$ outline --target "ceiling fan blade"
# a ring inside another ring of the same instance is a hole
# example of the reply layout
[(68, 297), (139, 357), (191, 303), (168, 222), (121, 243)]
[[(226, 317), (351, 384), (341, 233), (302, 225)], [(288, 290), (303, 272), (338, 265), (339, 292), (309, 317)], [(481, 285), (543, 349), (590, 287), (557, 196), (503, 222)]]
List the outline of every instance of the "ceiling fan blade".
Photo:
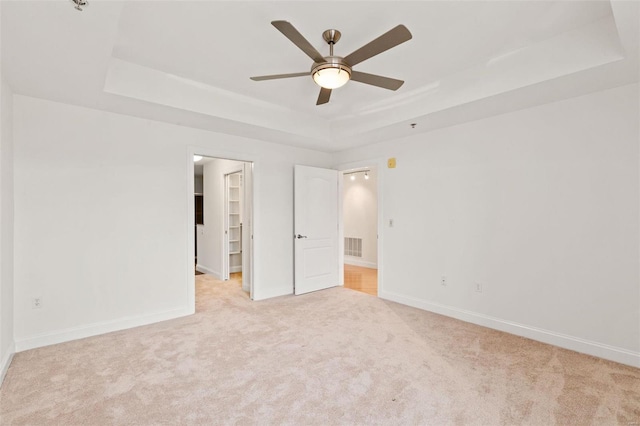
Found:
[(276, 79), (290, 78), (294, 77), (309, 76), (311, 72), (301, 72), (299, 73), (280, 74), (272, 75), (258, 76), (250, 77), (251, 80), (256, 81), (260, 81)]
[(344, 58), (344, 61), (351, 66), (353, 66), (363, 61), (381, 53), (398, 45), (411, 39), (412, 36), (408, 29), (403, 25), (398, 25), (384, 34), (360, 48), (350, 54)]
[(370, 74), (356, 71), (352, 71), (351, 76), (351, 80), (387, 89), (392, 90), (397, 90), (404, 84), (403, 80), (394, 79), (378, 75)]
[(292, 24), (287, 21), (272, 21), (271, 24), (276, 28), (299, 48), (312, 59), (317, 63), (325, 62), (324, 58), (297, 30)]
[(319, 105), (328, 103), (331, 95), (332, 90), (331, 89), (321, 88), (316, 105)]

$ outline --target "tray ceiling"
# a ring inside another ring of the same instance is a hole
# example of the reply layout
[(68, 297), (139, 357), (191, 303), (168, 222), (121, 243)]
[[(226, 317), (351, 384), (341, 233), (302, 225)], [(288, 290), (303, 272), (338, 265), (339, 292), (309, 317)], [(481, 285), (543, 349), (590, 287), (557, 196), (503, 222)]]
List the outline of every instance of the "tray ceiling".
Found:
[[(93, 0), (84, 12), (78, 12), (66, 1), (2, 2), (3, 69), (16, 93), (228, 133), (328, 151), (336, 151), (555, 100), (638, 81), (638, 3), (618, 1), (526, 1), (297, 2), (141, 1), (122, 2)], [(414, 39), (358, 65), (357, 70), (406, 80), (403, 88), (394, 92), (353, 82), (333, 92), (330, 104), (315, 106), (319, 89), (309, 77), (259, 82), (250, 81), (249, 76), (308, 71), (312, 61), (269, 24), (273, 20), (289, 20), (323, 55), (329, 52), (320, 34), (331, 27), (343, 32), (334, 52), (342, 57), (398, 24), (406, 25)], [(408, 124), (418, 122), (415, 130)]]

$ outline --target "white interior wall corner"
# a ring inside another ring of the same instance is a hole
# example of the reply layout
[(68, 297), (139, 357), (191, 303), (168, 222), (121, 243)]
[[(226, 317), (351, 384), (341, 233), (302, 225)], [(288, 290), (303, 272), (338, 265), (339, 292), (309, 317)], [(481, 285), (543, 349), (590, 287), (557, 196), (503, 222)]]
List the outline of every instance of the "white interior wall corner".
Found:
[[(194, 230), (185, 203), (192, 201), (193, 180), (186, 157), (189, 150), (213, 157), (238, 158), (254, 161), (255, 300), (292, 293), (293, 286), (293, 250), (290, 237), (293, 220), (293, 164), (304, 164), (327, 168), (332, 158), (330, 154), (143, 119), (23, 96), (14, 96), (15, 179), (16, 195), (15, 204), (15, 327), (17, 349), (21, 350), (125, 328), (192, 312), (194, 307), (189, 305), (188, 276), (193, 273), (193, 262), (185, 252)], [(30, 309), (30, 299), (35, 296), (42, 297), (42, 309)]]
[[(5, 80), (0, 68), (0, 385), (8, 368), (15, 350), (14, 335), (14, 255), (13, 251), (14, 237), (14, 204), (13, 175), (14, 171), (13, 160), (13, 94), (11, 89)], [(0, 3), (0, 18), (2, 6)]]
[[(338, 165), (370, 158), (397, 157), (397, 169), (383, 169), (383, 208), (386, 218), (394, 218), (394, 228), (384, 227), (384, 297), (514, 333), (537, 339), (628, 364), (640, 365), (640, 195), (638, 83), (552, 103), (335, 154)], [(440, 286), (440, 276), (447, 275), (447, 287)], [(483, 285), (483, 293), (474, 291), (477, 281)]]

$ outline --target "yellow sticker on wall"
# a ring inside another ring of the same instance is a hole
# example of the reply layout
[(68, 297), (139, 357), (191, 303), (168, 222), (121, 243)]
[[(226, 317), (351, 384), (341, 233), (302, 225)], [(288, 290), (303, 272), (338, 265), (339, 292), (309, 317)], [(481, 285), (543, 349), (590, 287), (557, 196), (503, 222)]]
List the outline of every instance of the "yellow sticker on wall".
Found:
[(396, 159), (394, 156), (393, 158), (389, 158), (387, 162), (388, 168), (395, 168), (396, 166)]

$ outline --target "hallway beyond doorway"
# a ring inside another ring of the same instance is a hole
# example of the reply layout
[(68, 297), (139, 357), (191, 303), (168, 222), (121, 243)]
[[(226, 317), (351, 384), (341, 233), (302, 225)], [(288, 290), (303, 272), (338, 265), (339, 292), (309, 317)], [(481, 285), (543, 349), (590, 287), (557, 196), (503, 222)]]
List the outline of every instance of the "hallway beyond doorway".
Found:
[(377, 297), (378, 293), (377, 276), (378, 270), (376, 269), (344, 264), (344, 287), (372, 295)]

